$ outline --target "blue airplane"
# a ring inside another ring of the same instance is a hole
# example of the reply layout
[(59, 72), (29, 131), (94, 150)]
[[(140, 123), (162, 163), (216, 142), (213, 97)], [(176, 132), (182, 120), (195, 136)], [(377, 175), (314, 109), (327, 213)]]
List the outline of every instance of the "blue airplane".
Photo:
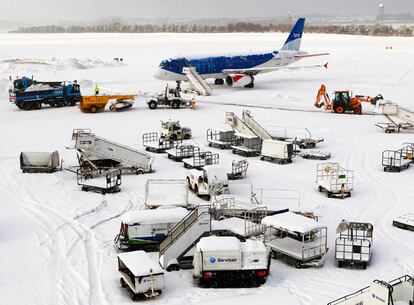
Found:
[(262, 73), (270, 72), (282, 69), (295, 69), (321, 67), (327, 68), (327, 63), (323, 65), (305, 66), (285, 67), (303, 58), (318, 56), (329, 55), (329, 53), (309, 54), (300, 50), (300, 46), (305, 22), (305, 18), (299, 18), (294, 26), (282, 48), (279, 50), (266, 53), (258, 53), (246, 55), (228, 55), (204, 57), (182, 57), (166, 59), (161, 62), (154, 76), (158, 79), (179, 82), (187, 80), (182, 68), (189, 67), (194, 67), (199, 75), (204, 79), (215, 79), (215, 85), (223, 85), (225, 81), (228, 86), (254, 88), (254, 78), (257, 74)]

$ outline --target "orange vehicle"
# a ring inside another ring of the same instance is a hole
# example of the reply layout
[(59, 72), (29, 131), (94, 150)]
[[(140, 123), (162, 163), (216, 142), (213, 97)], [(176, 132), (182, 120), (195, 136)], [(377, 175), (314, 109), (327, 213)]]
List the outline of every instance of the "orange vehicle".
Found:
[(331, 101), (326, 91), (326, 87), (323, 83), (318, 91), (318, 92), (314, 106), (318, 108), (324, 106), (325, 110), (337, 113), (347, 113), (351, 112), (354, 114), (362, 114), (362, 107), (361, 103), (366, 102), (376, 106), (377, 101), (383, 99), (382, 95), (380, 94), (373, 98), (368, 96), (357, 95), (352, 97), (349, 90), (336, 90), (334, 93), (335, 95), (333, 100)]
[(117, 111), (132, 107), (134, 98), (137, 96), (133, 95), (94, 95), (92, 96), (81, 96), (80, 107), (81, 112), (89, 112), (94, 113), (99, 112), (104, 110), (109, 100), (117, 100), (110, 105), (109, 109)]

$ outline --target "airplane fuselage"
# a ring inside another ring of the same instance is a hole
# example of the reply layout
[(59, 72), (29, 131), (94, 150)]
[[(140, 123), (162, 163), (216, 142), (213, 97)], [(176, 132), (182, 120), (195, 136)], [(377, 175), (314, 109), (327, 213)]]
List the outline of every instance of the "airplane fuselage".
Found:
[[(307, 52), (280, 50), (267, 53), (259, 53), (244, 55), (235, 55), (215, 56), (195, 58), (187, 57), (182, 57), (165, 60), (161, 62), (155, 75), (156, 78), (164, 80), (179, 81), (185, 80), (186, 77), (183, 73), (183, 67), (195, 67), (198, 74), (205, 79), (211, 78), (218, 79), (224, 79), (229, 73), (222, 72), (226, 70), (239, 70), (257, 68), (262, 68), (281, 67), (289, 65), (298, 60), (300, 58), (295, 58), (295, 55), (305, 55)], [(267, 71), (263, 70), (258, 73), (264, 73)]]

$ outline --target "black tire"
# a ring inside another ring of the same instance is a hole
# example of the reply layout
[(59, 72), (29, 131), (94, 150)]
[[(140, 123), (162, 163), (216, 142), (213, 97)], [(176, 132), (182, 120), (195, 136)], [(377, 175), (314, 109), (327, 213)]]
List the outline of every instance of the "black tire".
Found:
[(69, 102), (70, 107), (71, 106), (75, 106), (76, 104), (76, 99), (70, 99)]
[(32, 110), (32, 104), (29, 102), (25, 102), (27, 103), (23, 103), (23, 109), (26, 110)]
[(175, 100), (171, 103), (173, 104), (171, 105), (173, 109), (179, 109), (180, 107), (181, 102), (179, 100)]
[(327, 196), (329, 197), (327, 198), (332, 198), (333, 197), (333, 193), (328, 191)]
[(120, 281), (121, 287), (125, 288), (127, 286), (125, 280), (122, 278), (120, 278)]
[(224, 85), (224, 79), (215, 79), (215, 85)]
[(150, 100), (148, 103), (148, 107), (153, 110), (155, 110), (157, 107), (157, 102), (154, 100)]
[(136, 174), (139, 175), (143, 175), (144, 173), (145, 172), (141, 169), (137, 170)]
[(198, 187), (196, 184), (194, 187), (194, 191), (197, 196), (199, 195)]
[(188, 177), (186, 178), (187, 184), (189, 189), (192, 190), (192, 185), (191, 187), (190, 179)]
[(170, 272), (175, 271), (179, 271), (180, 269), (179, 265), (177, 264), (173, 264), (169, 266), (168, 265), (167, 271)]
[(343, 266), (343, 262), (339, 260), (338, 261), (338, 268), (342, 268)]
[(185, 141), (186, 140), (190, 139), (191, 136), (189, 134), (185, 134), (184, 137)]
[(323, 192), (323, 187), (321, 186), (319, 186), (318, 189), (319, 192)]
[(295, 268), (300, 269), (302, 268), (302, 266), (300, 262), (298, 261), (296, 262), (295, 263)]
[(367, 267), (367, 262), (365, 262), (362, 264), (362, 268), (365, 270)]
[(39, 110), (40, 108), (41, 110), (42, 104), (41, 102), (36, 102), (35, 104), (34, 102), (33, 109)]

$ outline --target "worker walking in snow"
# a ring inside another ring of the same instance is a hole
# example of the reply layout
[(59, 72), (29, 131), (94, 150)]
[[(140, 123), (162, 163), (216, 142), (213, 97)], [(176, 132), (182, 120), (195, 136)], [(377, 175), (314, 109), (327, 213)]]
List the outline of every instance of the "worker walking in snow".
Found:
[(96, 84), (94, 89), (95, 95), (99, 95), (99, 90), (100, 92), (99, 86)]
[(193, 98), (190, 103), (191, 103), (191, 109), (194, 110), (196, 109), (196, 102), (195, 98)]

